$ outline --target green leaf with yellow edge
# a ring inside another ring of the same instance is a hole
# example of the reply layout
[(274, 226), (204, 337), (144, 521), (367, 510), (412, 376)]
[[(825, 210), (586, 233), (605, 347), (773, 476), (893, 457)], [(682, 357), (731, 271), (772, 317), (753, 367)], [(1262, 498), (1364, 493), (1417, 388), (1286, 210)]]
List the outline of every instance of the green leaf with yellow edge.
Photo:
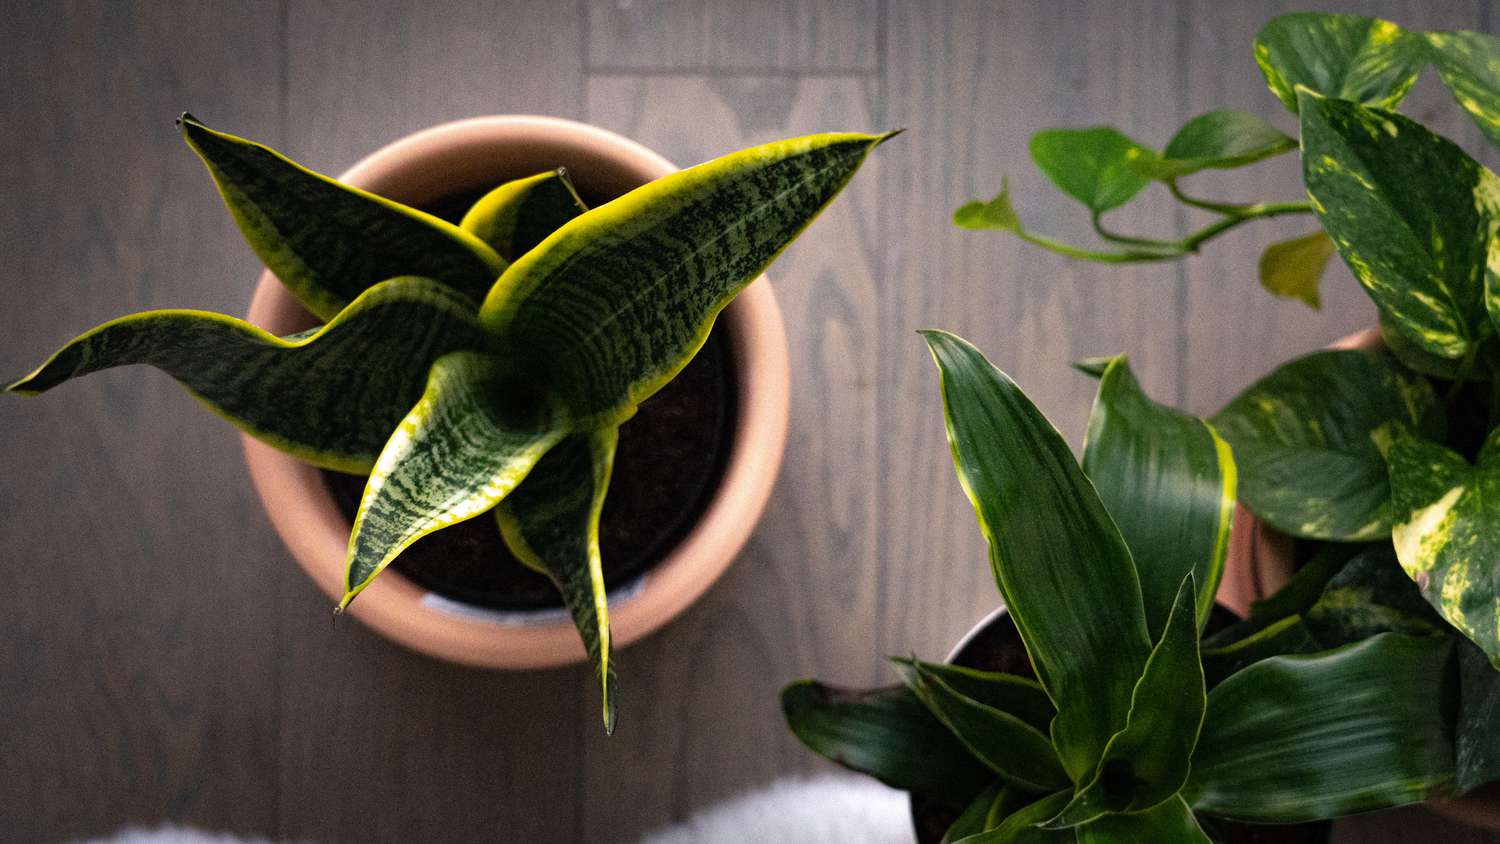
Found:
[(1431, 57), (1442, 79), (1458, 103), (1472, 118), (1492, 144), (1500, 147), (1500, 39), (1484, 33), (1469, 31), (1431, 32), (1425, 34)]
[(311, 464), (352, 473), (367, 473), (401, 419), (422, 394), (432, 362), (450, 352), (481, 347), (484, 341), (473, 303), (449, 287), (432, 280), (408, 277), (389, 280), (367, 290), (329, 323), (316, 331), (279, 338), (242, 320), (210, 312), (183, 310), (149, 311), (109, 321), (75, 338), (30, 374), (4, 387), (7, 392), (39, 394), (72, 378), (116, 366), (147, 364), (168, 373), (215, 413), (256, 438)]
[(505, 261), (476, 237), (436, 217), (323, 176), (293, 162), (265, 146), (210, 129), (186, 113), (178, 120), (185, 139), (207, 166), (243, 235), (264, 263), (312, 313), (329, 320), (366, 289), (383, 280), (406, 274), (431, 278), (450, 285), (478, 303), (505, 266)]
[(1016, 716), (961, 694), (917, 660), (899, 661), (907, 684), (929, 710), (970, 752), (1008, 784), (1033, 792), (1047, 792), (1070, 784), (1047, 735)]
[(616, 667), (613, 658), (607, 601), (599, 540), (600, 517), (611, 475), (618, 434), (616, 427), (570, 435), (551, 449), (495, 511), (506, 544), (519, 561), (549, 577), (558, 588), (580, 634), (593, 667), (600, 679), (603, 716), (606, 732), (612, 734), (616, 721)]
[(1001, 672), (988, 672), (952, 664), (923, 662), (896, 657), (895, 663), (906, 668), (920, 667), (924, 673), (940, 679), (959, 694), (1016, 717), (1040, 731), (1046, 732), (1057, 710), (1040, 684), (1031, 679)]
[(1054, 129), (1037, 132), (1030, 141), (1030, 152), (1037, 165), (1063, 192), (1083, 204), (1095, 214), (1100, 214), (1127, 203), (1152, 180), (1141, 172), (1157, 157), (1156, 153), (1140, 145), (1113, 128), (1103, 126), (1081, 129)]
[(1396, 523), (1391, 535), (1401, 567), (1417, 583), (1426, 599), (1446, 620), (1481, 648), (1500, 670), (1500, 529), (1500, 429), (1491, 432), (1472, 467), (1462, 456), (1436, 443), (1408, 436), (1396, 440), (1388, 455)]
[(1104, 369), (1090, 418), (1083, 453), (1083, 467), (1130, 549), (1140, 583), (1149, 635), (1160, 637), (1185, 574), (1192, 572), (1198, 585), (1197, 606), (1198, 629), (1207, 620), (1222, 574), (1236, 497), (1236, 469), (1228, 444), (1203, 421), (1147, 398), (1123, 355), (1114, 358)]
[(1230, 169), (1245, 166), (1297, 148), (1298, 142), (1256, 115), (1232, 110), (1215, 110), (1194, 118), (1184, 125), (1168, 143), (1160, 157), (1146, 156), (1141, 158), (1138, 166), (1142, 173), (1156, 179), (1173, 179), (1208, 169)]
[(946, 831), (938, 844), (951, 844), (965, 838), (985, 831), (998, 825), (998, 821), (993, 824), (989, 822), (999, 809), (1004, 810), (1006, 801), (1014, 792), (1001, 782), (997, 782), (976, 796)]
[(792, 733), (810, 750), (848, 769), (874, 777), (894, 788), (918, 792), (955, 806), (963, 806), (995, 779), (993, 774), (974, 758), (904, 685), (866, 691), (843, 690), (805, 679), (788, 685), (781, 694), (783, 712)]
[(1110, 738), (1125, 725), (1133, 688), (1151, 651), (1139, 585), (1129, 549), (1093, 487), (1059, 433), (1010, 378), (990, 364), (970, 343), (944, 331), (923, 331), (939, 371), (949, 440), (961, 484), (974, 506), (990, 549), (991, 564), (1006, 606), (1028, 650), (1041, 683), (1060, 707), (1050, 732), (1065, 770), (1075, 783), (1092, 772)]
[(559, 169), (508, 182), (492, 190), (473, 205), (460, 222), (460, 228), (477, 236), (507, 261), (512, 262), (533, 248), (563, 224), (589, 209), (578, 195), (565, 169)]
[(1187, 780), (1189, 765), (1204, 717), (1206, 691), (1203, 667), (1199, 657), (1199, 630), (1195, 613), (1196, 589), (1192, 573), (1187, 573), (1180, 585), (1164, 630), (1134, 688), (1131, 706), (1125, 727), (1111, 739), (1091, 780), (1078, 789), (1066, 808), (1045, 824), (1050, 828), (1076, 827), (1111, 813), (1144, 812), (1174, 797)]
[(1202, 829), (1193, 813), (1181, 796), (1175, 796), (1147, 811), (1128, 814), (1109, 814), (1076, 829), (1077, 844), (1212, 844), (1212, 840)]
[(955, 844), (1061, 844), (1074, 842), (1076, 838), (1074, 831), (1070, 829), (1059, 830), (1042, 828), (1038, 825), (1056, 814), (1069, 800), (1072, 792), (1063, 790), (1042, 798), (1013, 812), (997, 827), (959, 840)]
[(1442, 406), (1428, 381), (1404, 368), (1385, 352), (1341, 350), (1316, 352), (1288, 362), (1251, 386), (1211, 419), (1214, 428), (1231, 444), (1239, 471), (1239, 498), (1258, 516), (1284, 533), (1307, 538), (1359, 541), (1383, 537), (1391, 529), (1390, 488), (1384, 453), (1399, 432), (1409, 430), (1440, 439), (1446, 428)]
[(1296, 89), (1301, 86), (1322, 95), (1388, 108), (1402, 101), (1428, 60), (1422, 40), (1390, 21), (1352, 15), (1308, 12), (1285, 14), (1272, 19), (1258, 34), (1254, 44), (1254, 56), (1272, 91), (1293, 114), (1299, 111)]
[(1416, 345), (1440, 357), (1461, 358), (1495, 331), (1485, 308), (1486, 267), (1492, 259), (1500, 263), (1500, 240), (1494, 233), (1500, 222), (1500, 180), (1452, 143), (1402, 115), (1321, 96), (1303, 90), (1301, 114), (1304, 182), (1321, 222), (1354, 275), (1376, 303)]
[(1319, 285), (1329, 260), (1338, 251), (1326, 232), (1320, 231), (1311, 234), (1274, 243), (1266, 248), (1259, 260), (1258, 269), (1260, 283), (1266, 290), (1279, 297), (1300, 300), (1316, 311), (1321, 307)]
[(1206, 718), (1183, 795), (1196, 812), (1252, 823), (1301, 823), (1417, 802), (1445, 787), (1452, 779), (1455, 754), (1448, 716), (1452, 705), (1451, 638), (1385, 633), (1360, 642), (1317, 654), (1272, 657), (1241, 670), (1209, 692)]
[(551, 413), (538, 412), (539, 403), (504, 378), (499, 360), (480, 352), (454, 352), (434, 362), (423, 394), (396, 428), (376, 462), (355, 515), (346, 564), (345, 593), (338, 606), (341, 611), (408, 546), (425, 535), (487, 512), (515, 488), (535, 465), (565, 434)]
[(953, 221), (956, 226), (972, 230), (987, 229), (998, 229), (1021, 233), (1023, 228), (1012, 204), (1008, 184), (1008, 179), (1002, 178), (1002, 191), (990, 201), (973, 200), (963, 205), (954, 212)]
[(628, 419), (637, 404), (672, 379), (704, 343), (718, 313), (812, 222), (818, 213), (842, 190), (872, 150), (893, 135), (823, 134), (765, 144), (665, 176), (568, 222), (505, 270), (481, 307), (481, 321), (534, 383), (545, 384), (579, 428), (600, 427)]
[(1203, 649), (1201, 653), (1207, 686), (1214, 687), (1243, 668), (1270, 657), (1298, 653), (1309, 653), (1319, 649), (1301, 614), (1294, 614), (1277, 620), (1231, 643)]

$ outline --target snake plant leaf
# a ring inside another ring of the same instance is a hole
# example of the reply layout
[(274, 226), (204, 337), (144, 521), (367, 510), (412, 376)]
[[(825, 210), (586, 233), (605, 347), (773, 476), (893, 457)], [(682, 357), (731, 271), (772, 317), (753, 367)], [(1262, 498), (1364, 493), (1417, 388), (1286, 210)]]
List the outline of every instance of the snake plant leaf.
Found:
[(1028, 678), (1000, 672), (988, 672), (951, 664), (924, 662), (896, 657), (893, 661), (900, 668), (906, 671), (916, 668), (942, 681), (958, 693), (977, 702), (1009, 714), (1042, 732), (1046, 732), (1056, 714), (1056, 708), (1040, 684)]
[(1183, 794), (1195, 811), (1250, 823), (1298, 823), (1417, 802), (1447, 785), (1453, 777), (1454, 749), (1448, 714), (1454, 701), (1450, 672), (1452, 638), (1385, 634), (1319, 654), (1274, 657), (1256, 663), (1231, 676), (1209, 694), (1205, 722)]
[(262, 145), (210, 129), (187, 113), (178, 120), (185, 139), (206, 165), (234, 219), (255, 253), (307, 308), (322, 319), (330, 319), (371, 285), (404, 274), (427, 277), (449, 284), (478, 303), (505, 266), (505, 262), (478, 238), (439, 218), (314, 173)]
[(560, 226), (589, 209), (577, 193), (564, 167), (505, 183), (488, 193), (472, 206), (460, 223), (460, 228), (477, 236), (508, 262), (512, 262), (533, 248)]
[(616, 667), (613, 659), (606, 593), (599, 542), (599, 525), (618, 440), (618, 429), (608, 428), (568, 436), (551, 449), (495, 511), (506, 544), (519, 561), (548, 576), (558, 588), (580, 634), (590, 660), (600, 680), (605, 733), (613, 733), (616, 720)]
[(1442, 407), (1429, 381), (1401, 367), (1390, 355), (1376, 351), (1341, 350), (1316, 352), (1291, 361), (1249, 387), (1210, 420), (1214, 427), (1231, 445), (1240, 474), (1239, 497), (1258, 516), (1282, 532), (1308, 538), (1359, 541), (1383, 537), (1391, 529), (1390, 488), (1384, 453), (1399, 431), (1410, 430), (1438, 439), (1446, 428)]
[(1006, 606), (1025, 643), (1041, 683), (1060, 707), (1050, 732), (1066, 772), (1076, 782), (1091, 773), (1110, 737), (1125, 725), (1133, 687), (1152, 649), (1131, 554), (1099, 497), (1059, 433), (1010, 378), (990, 364), (975, 347), (948, 332), (923, 331), (939, 371), (948, 436), (960, 482), (974, 507), (990, 548), (991, 564)]
[(1183, 577), (1191, 571), (1200, 590), (1196, 600), (1199, 630), (1209, 615), (1222, 574), (1236, 497), (1236, 470), (1229, 446), (1203, 420), (1150, 400), (1140, 386), (1123, 355), (1116, 357), (1104, 370), (1089, 421), (1083, 452), (1083, 467), (1130, 549), (1140, 583), (1149, 634), (1154, 638), (1161, 636)]
[(1095, 820), (1108, 813), (1145, 812), (1175, 797), (1186, 781), (1190, 762), (1204, 717), (1206, 694), (1203, 667), (1199, 657), (1199, 630), (1195, 613), (1197, 589), (1191, 572), (1180, 583), (1166, 626), (1136, 684), (1126, 726), (1111, 739), (1091, 780), (1078, 790), (1066, 808), (1045, 824), (1050, 828), (1075, 827)]
[(1273, 243), (1266, 248), (1258, 262), (1258, 273), (1262, 287), (1278, 297), (1300, 300), (1315, 311), (1321, 309), (1320, 282), (1330, 258), (1338, 251), (1326, 232), (1319, 231), (1308, 235)]
[(1452, 143), (1402, 115), (1302, 91), (1303, 178), (1316, 212), (1354, 275), (1378, 306), (1420, 347), (1440, 357), (1460, 358), (1495, 331), (1485, 307), (1486, 265), (1493, 259), (1500, 263), (1500, 240), (1494, 233), (1500, 222), (1500, 180)]
[(920, 793), (962, 807), (994, 780), (994, 775), (974, 758), (904, 685), (866, 691), (850, 691), (805, 679), (788, 685), (781, 694), (782, 710), (792, 733), (810, 750), (848, 769), (871, 776), (892, 787)]
[(1141, 173), (1158, 157), (1155, 152), (1138, 144), (1114, 128), (1101, 126), (1082, 129), (1054, 129), (1037, 132), (1030, 141), (1030, 153), (1039, 168), (1065, 193), (1098, 214), (1125, 204), (1150, 183), (1151, 178)]
[(376, 461), (355, 516), (347, 554), (345, 592), (337, 608), (342, 610), (409, 545), (429, 533), (487, 512), (517, 486), (543, 455), (564, 436), (551, 414), (537, 411), (538, 402), (522, 399), (514, 386), (502, 381), (502, 366), (496, 358), (481, 352), (454, 352), (434, 362), (424, 393), (399, 424)]
[(1298, 113), (1297, 87), (1303, 87), (1322, 95), (1391, 109), (1403, 99), (1428, 61), (1422, 40), (1390, 21), (1353, 15), (1310, 13), (1289, 13), (1274, 18), (1258, 33), (1254, 45), (1255, 57), (1270, 89), (1291, 112)]
[(997, 810), (1003, 809), (1007, 798), (1014, 793), (1009, 787), (1000, 782), (996, 782), (973, 799), (970, 803), (946, 831), (939, 844), (951, 844), (967, 837), (981, 833), (999, 824), (988, 823)]
[(1363, 640), (1385, 632), (1395, 632), (1413, 635), (1446, 635), (1449, 626), (1424, 599), (1419, 589), (1406, 575), (1397, 561), (1393, 547), (1384, 543), (1357, 554), (1328, 582), (1318, 600), (1304, 613), (1304, 624), (1321, 649), (1328, 649)]
[(1455, 725), (1456, 787), (1461, 793), (1500, 779), (1500, 676), (1482, 650), (1468, 641), (1459, 641), (1458, 646), (1460, 701), (1458, 719)]
[(1445, 619), (1487, 653), (1494, 665), (1500, 670), (1500, 573), (1495, 564), (1500, 557), (1500, 429), (1492, 431), (1472, 468), (1461, 455), (1435, 443), (1408, 436), (1397, 440), (1389, 451), (1390, 474), (1396, 523), (1391, 536), (1402, 568), (1417, 583), (1426, 599)]
[(117, 366), (146, 363), (168, 373), (211, 410), (258, 439), (314, 465), (351, 473), (368, 472), (387, 439), (422, 393), (432, 361), (452, 351), (480, 347), (484, 341), (473, 303), (447, 286), (426, 278), (395, 278), (372, 287), (326, 325), (315, 331), (280, 339), (242, 320), (214, 313), (185, 310), (148, 311), (107, 322), (75, 338), (32, 373), (4, 387), (18, 394), (39, 394), (71, 378)]
[(1078, 844), (1212, 844), (1212, 840), (1204, 831), (1191, 810), (1181, 796), (1173, 795), (1170, 799), (1145, 812), (1107, 815), (1076, 830)]
[(1456, 100), (1472, 118), (1493, 145), (1500, 146), (1500, 39), (1484, 33), (1469, 31), (1425, 33), (1431, 57), (1442, 79)]
[(1252, 164), (1297, 148), (1298, 142), (1256, 115), (1232, 110), (1215, 110), (1193, 118), (1174, 135), (1159, 157), (1144, 156), (1138, 165), (1142, 173), (1156, 179), (1173, 179), (1208, 169), (1231, 169)]
[(571, 220), (505, 270), (481, 308), (481, 322), (536, 381), (545, 384), (582, 429), (618, 423), (685, 366), (705, 340), (717, 314), (779, 254), (845, 186), (870, 152), (894, 134), (822, 134), (761, 145), (664, 177)]
[(1064, 790), (1047, 796), (1014, 811), (997, 827), (959, 840), (956, 844), (1065, 844), (1071, 844), (1077, 839), (1072, 829), (1044, 829), (1038, 825), (1056, 814), (1069, 800), (1072, 792)]
[(907, 684), (926, 707), (977, 759), (991, 769), (1006, 783), (1032, 792), (1048, 792), (1071, 784), (1047, 735), (1015, 716), (961, 694), (916, 660), (901, 662)]
[(988, 229), (998, 229), (1016, 232), (1023, 232), (1023, 227), (1011, 201), (1007, 178), (1002, 177), (1002, 191), (989, 201), (974, 200), (966, 203), (954, 211), (953, 223), (959, 227), (973, 230)]

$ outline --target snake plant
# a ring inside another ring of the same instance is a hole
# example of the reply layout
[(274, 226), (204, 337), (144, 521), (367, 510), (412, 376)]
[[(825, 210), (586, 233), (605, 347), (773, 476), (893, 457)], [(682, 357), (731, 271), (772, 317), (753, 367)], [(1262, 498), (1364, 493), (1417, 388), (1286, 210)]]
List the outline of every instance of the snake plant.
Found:
[[(1108, 249), (1085, 249), (1034, 235), (1023, 227), (1006, 191), (990, 202), (972, 202), (955, 212), (960, 227), (1005, 229), (1046, 248), (1082, 259), (1117, 263), (1181, 259), (1224, 231), (1259, 218), (1291, 213), (1312, 215), (1320, 226), (1301, 237), (1267, 246), (1259, 263), (1260, 282), (1271, 292), (1319, 307), (1319, 280), (1331, 255), (1338, 253), (1378, 309), (1382, 350), (1322, 351), (1290, 361), (1245, 390), (1212, 418), (1239, 460), (1242, 499), (1259, 518), (1310, 548), (1320, 543), (1381, 546), (1465, 642), (1461, 645), (1465, 695), (1460, 780), (1464, 789), (1500, 778), (1500, 734), (1487, 714), (1500, 704), (1500, 293), (1500, 179), (1458, 145), (1395, 110), (1418, 77), (1429, 65), (1489, 143), (1500, 147), (1500, 38), (1477, 32), (1417, 32), (1383, 19), (1299, 12), (1271, 19), (1255, 39), (1254, 56), (1273, 94), (1298, 122), (1296, 139), (1249, 113), (1216, 110), (1188, 122), (1159, 153), (1108, 127), (1040, 132), (1031, 141), (1036, 162), (1065, 192), (1084, 203)], [(1209, 202), (1188, 194), (1179, 180), (1269, 159), (1299, 149), (1306, 200), (1291, 202)], [(1179, 240), (1161, 241), (1120, 235), (1104, 226), (1102, 214), (1129, 201), (1155, 181), (1179, 200), (1214, 216), (1213, 223)]]
[(4, 387), (9, 393), (38, 394), (80, 375), (126, 364), (148, 364), (167, 372), (214, 412), (249, 434), (310, 464), (369, 477), (354, 520), (341, 611), (410, 544), (426, 534), (492, 511), (506, 543), (520, 561), (552, 578), (571, 613), (601, 684), (606, 730), (615, 725), (614, 666), (598, 539), (600, 514), (610, 479), (618, 426), (687, 364), (704, 342), (718, 313), (778, 255), (846, 185), (872, 149), (892, 135), (821, 134), (756, 146), (656, 180), (596, 208), (587, 209), (562, 170), (495, 186), (457, 225), (312, 172), (261, 145), (211, 129), (187, 114), (178, 121), (187, 143), (202, 158), (248, 244), (322, 326), (282, 338), (230, 316), (186, 310), (155, 310), (109, 321), (71, 340), (34, 372)]
[(1294, 823), (1408, 803), (1448, 788), (1454, 777), (1455, 641), (1406, 578), (1371, 582), (1367, 558), (1329, 560), (1335, 575), (1315, 584), (1304, 579), (1264, 610), (1308, 618), (1304, 653), (1258, 655), (1263, 616), (1201, 639), (1222, 571), (1238, 481), (1234, 457), (1213, 425), (1154, 402), (1141, 391), (1123, 355), (1089, 365), (1101, 380), (1079, 465), (1068, 445), (1016, 384), (961, 338), (933, 330), (924, 334), (937, 365), (954, 463), (989, 545), (991, 569), (1035, 674), (996, 673), (908, 658), (893, 660), (904, 683), (870, 691), (839, 690), (810, 680), (791, 684), (782, 695), (790, 730), (816, 753), (951, 809), (946, 844), (1003, 844), (1007, 842), (1207, 842), (1225, 830), (1225, 822)]

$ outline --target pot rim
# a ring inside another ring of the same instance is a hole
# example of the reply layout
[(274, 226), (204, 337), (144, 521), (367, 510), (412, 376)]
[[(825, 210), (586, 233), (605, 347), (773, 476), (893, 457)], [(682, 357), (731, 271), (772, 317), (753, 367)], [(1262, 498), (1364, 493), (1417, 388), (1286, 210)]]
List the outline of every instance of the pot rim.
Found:
[[(738, 410), (724, 474), (699, 519), (672, 550), (630, 587), (611, 594), (610, 619), (615, 648), (624, 648), (665, 625), (701, 597), (738, 556), (764, 510), (782, 461), (789, 419), (790, 374), (787, 343), (780, 312), (768, 279), (761, 275), (720, 315), (735, 366)], [(479, 189), (561, 165), (570, 167), (580, 182), (613, 194), (676, 171), (675, 165), (635, 141), (595, 126), (555, 117), (513, 115), (472, 118), (438, 125), (397, 140), (366, 157), (338, 178), (369, 191), (416, 205), (438, 199), (466, 176)], [(566, 612), (500, 613), (437, 596), (389, 568), (350, 605), (349, 613), (398, 644), (449, 661), (476, 667), (534, 669), (584, 663), (587, 654)], [(302, 569), (335, 602), (342, 594), (344, 558), (351, 525), (337, 509), (316, 468), (241, 434), (253, 484), (278, 534)], [(302, 309), (269, 270), (261, 274), (250, 308), (249, 321), (276, 331), (286, 328)]]

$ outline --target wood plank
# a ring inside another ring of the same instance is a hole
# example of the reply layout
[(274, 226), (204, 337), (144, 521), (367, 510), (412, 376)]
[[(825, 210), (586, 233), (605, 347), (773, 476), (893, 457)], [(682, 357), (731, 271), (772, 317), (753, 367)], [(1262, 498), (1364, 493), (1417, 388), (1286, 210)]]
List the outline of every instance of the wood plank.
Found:
[[(274, 707), (284, 566), (267, 577), (264, 566), (279, 553), (248, 485), (236, 434), (159, 373), (138, 369), (97, 375), (33, 400), (0, 397), (0, 579), (7, 583), (0, 616), (0, 825), (6, 841), (53, 841), (109, 832), (121, 824), (175, 821), (262, 834), (275, 832), (279, 724)], [(9, 8), (0, 27), (0, 161), (0, 223), (8, 305), (0, 310), (0, 372), (13, 376), (29, 369), (76, 332), (124, 313), (163, 305), (243, 312), (256, 267), (202, 166), (180, 139), (172, 121), (184, 107), (279, 142), (278, 73), (281, 53), (275, 4), (210, 9), (200, 4), (109, 4), (76, 2)]]
[[(878, 389), (871, 377), (878, 360), (875, 221), (885, 149), (876, 153), (846, 191), (775, 264), (770, 272), (785, 317), (793, 365), (792, 420), (786, 459), (771, 503), (749, 546), (720, 584), (676, 623), (620, 655), (622, 698), (621, 725), (614, 737), (586, 736), (584, 828), (592, 842), (620, 841), (683, 815), (689, 810), (792, 772), (807, 770), (815, 763), (785, 731), (777, 700), (781, 686), (797, 676), (819, 675), (861, 685), (886, 676), (873, 635), (878, 603), (875, 537), (879, 526), (872, 489), (879, 484)], [(856, 77), (593, 77), (589, 87), (589, 120), (639, 140), (684, 166), (751, 145), (816, 131), (877, 129), (873, 83)], [(622, 774), (631, 771), (660, 772), (648, 777)]]
[(764, 72), (774, 70), (795, 73), (865, 71), (876, 70), (876, 25), (878, 0), (744, 0), (732, 3), (704, 3), (693, 0), (588, 0), (589, 62), (596, 71), (645, 70)]

